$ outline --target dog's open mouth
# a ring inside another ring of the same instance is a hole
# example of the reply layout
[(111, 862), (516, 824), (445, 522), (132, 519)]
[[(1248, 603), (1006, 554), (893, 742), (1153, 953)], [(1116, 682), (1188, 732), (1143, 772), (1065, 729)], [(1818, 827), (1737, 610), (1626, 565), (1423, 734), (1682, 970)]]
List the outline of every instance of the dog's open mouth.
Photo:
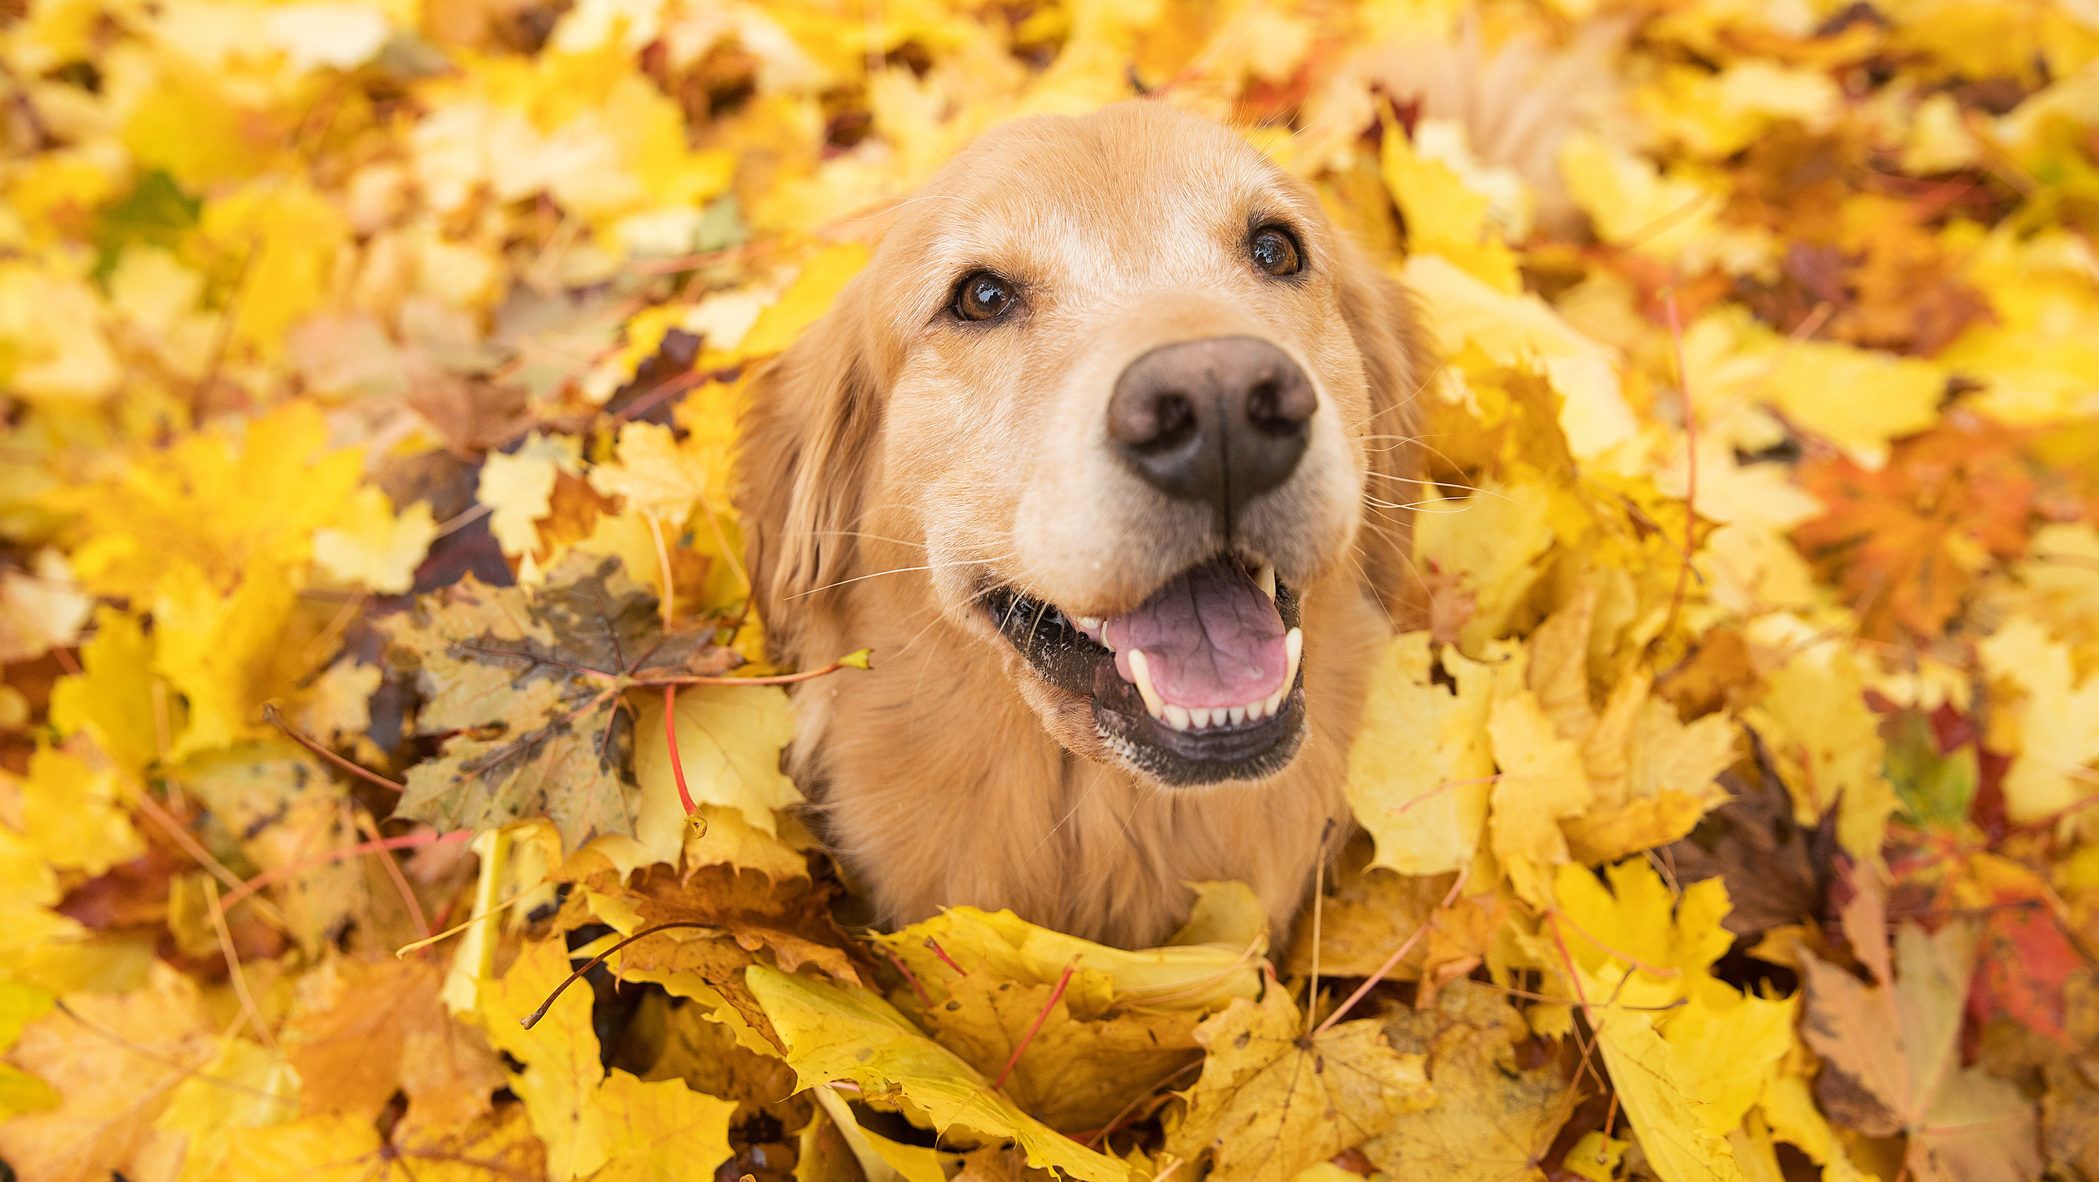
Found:
[(1092, 701), (1096, 728), (1103, 741), (1130, 764), (1168, 784), (1188, 785), (1264, 777), (1284, 767), (1304, 735), (1304, 704), (1299, 674), (1302, 640), (1296, 591), (1277, 581), (1272, 567), (1253, 567), (1233, 557), (1218, 557), (1193, 567), (1163, 584), (1133, 611), (1106, 619), (1068, 615), (1055, 606), (1002, 585), (994, 587), (983, 598), (994, 624), (1049, 684)]

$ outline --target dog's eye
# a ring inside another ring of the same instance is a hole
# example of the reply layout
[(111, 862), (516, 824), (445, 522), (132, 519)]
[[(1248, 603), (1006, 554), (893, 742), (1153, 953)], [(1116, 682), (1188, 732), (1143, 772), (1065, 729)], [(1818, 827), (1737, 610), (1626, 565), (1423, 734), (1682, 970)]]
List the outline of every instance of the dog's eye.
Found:
[(950, 309), (957, 318), (967, 321), (988, 321), (1006, 315), (1016, 303), (1015, 292), (1007, 280), (989, 271), (977, 271), (965, 276), (957, 286)]
[(1297, 240), (1288, 230), (1280, 226), (1268, 225), (1255, 230), (1249, 240), (1248, 249), (1254, 264), (1269, 275), (1288, 276), (1298, 273), (1303, 268), (1303, 255)]

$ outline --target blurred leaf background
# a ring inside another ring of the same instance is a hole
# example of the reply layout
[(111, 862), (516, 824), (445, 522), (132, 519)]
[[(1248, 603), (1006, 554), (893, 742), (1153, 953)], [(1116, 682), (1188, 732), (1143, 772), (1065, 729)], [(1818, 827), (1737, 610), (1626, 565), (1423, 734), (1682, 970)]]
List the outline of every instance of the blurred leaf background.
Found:
[[(740, 3), (735, 0), (38, 0), (0, 10), (0, 665), (0, 1172), (24, 1179), (987, 1179), (1049, 1170), (1077, 1178), (2099, 1179), (2099, 254), (2099, 10), (2076, 0), (1694, 0)], [(862, 933), (777, 764), (793, 718), (763, 661), (726, 484), (750, 373), (816, 319), (866, 257), (878, 215), (992, 121), (1143, 96), (1234, 122), (1421, 294), (1445, 361), (1424, 393), (1432, 481), (1380, 507), (1414, 515), (1433, 618), (1382, 652), (1348, 787), (1363, 831), (1327, 879), (1314, 922), (1275, 948), (1244, 888), (1208, 883), (1175, 946), (1130, 953), (963, 908), (898, 933)]]

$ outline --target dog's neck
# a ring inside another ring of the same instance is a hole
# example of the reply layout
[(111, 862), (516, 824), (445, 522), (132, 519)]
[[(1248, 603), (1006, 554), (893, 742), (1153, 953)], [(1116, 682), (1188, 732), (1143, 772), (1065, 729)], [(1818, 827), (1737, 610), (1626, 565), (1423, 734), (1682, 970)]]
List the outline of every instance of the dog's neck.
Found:
[(797, 695), (798, 731), (790, 768), (815, 799), (818, 827), (886, 923), (909, 922), (955, 904), (1012, 909), (1033, 922), (1127, 947), (1157, 944), (1184, 922), (1197, 880), (1244, 880), (1268, 904), (1276, 939), (1282, 939), (1347, 811), (1342, 792), (1347, 743), (1361, 699), (1361, 638), (1384, 627), (1351, 587), (1312, 592), (1335, 599), (1307, 612), (1307, 681), (1311, 732), (1290, 767), (1265, 782), (1203, 789), (1165, 789), (1064, 750), (1025, 701), (1015, 678), (1031, 676), (1013, 656), (937, 613), (930, 584), (920, 575), (899, 576), (886, 587), (856, 586), (812, 617), (795, 647), (808, 656), (866, 646), (876, 653), (872, 671), (810, 682)]

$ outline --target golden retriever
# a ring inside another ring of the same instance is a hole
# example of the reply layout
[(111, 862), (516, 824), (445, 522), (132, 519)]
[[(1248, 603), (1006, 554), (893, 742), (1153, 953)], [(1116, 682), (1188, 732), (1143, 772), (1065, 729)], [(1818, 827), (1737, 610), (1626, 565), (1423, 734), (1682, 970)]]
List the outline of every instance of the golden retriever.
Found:
[(865, 645), (876, 652), (873, 672), (822, 679), (800, 689), (789, 769), (817, 803), (821, 832), (886, 923), (916, 920), (951, 904), (1013, 909), (1028, 920), (1126, 947), (1160, 942), (1184, 919), (1196, 880), (1240, 879), (1260, 894), (1281, 939), (1348, 815), (1342, 786), (1369, 657), (1408, 601), (1406, 520), (1374, 511), (1411, 472), (1410, 402), (1423, 375), (1422, 334), (1409, 297), (1331, 226), (1314, 195), (1227, 128), (1148, 100), (1076, 117), (1028, 117), (985, 132), (895, 212), (871, 261), (825, 317), (755, 379), (737, 479), (758, 609), (783, 664), (821, 662)]

